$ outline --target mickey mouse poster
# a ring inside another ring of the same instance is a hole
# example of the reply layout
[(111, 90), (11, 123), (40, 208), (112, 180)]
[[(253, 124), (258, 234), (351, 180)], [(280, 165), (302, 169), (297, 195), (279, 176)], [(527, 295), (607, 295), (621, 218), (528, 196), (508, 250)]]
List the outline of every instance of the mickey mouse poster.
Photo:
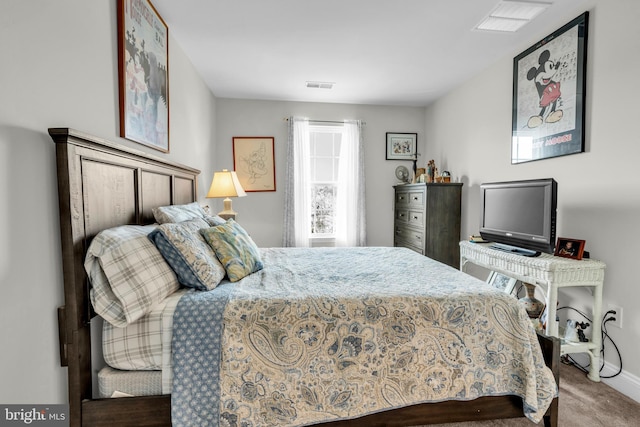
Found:
[(576, 153), (584, 151), (584, 114), (587, 29), (588, 12), (585, 13), (519, 55), (514, 60), (512, 140), (512, 164)]
[(555, 60), (551, 60), (551, 54), (548, 48), (540, 53), (538, 60), (538, 66), (531, 67), (527, 73), (527, 80), (534, 82), (538, 92), (540, 112), (531, 116), (527, 123), (527, 127), (531, 129), (541, 126), (544, 123), (556, 123), (563, 118), (560, 77), (562, 73), (569, 65), (566, 61)]

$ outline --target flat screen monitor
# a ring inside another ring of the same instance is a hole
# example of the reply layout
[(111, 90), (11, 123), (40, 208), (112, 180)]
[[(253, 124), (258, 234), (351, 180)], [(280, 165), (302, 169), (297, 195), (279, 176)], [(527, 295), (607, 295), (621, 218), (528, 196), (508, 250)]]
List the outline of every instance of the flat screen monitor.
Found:
[(557, 182), (551, 178), (546, 179), (485, 183), (481, 184), (481, 213), (480, 234), (485, 240), (537, 252), (553, 253), (555, 245), (556, 234)]

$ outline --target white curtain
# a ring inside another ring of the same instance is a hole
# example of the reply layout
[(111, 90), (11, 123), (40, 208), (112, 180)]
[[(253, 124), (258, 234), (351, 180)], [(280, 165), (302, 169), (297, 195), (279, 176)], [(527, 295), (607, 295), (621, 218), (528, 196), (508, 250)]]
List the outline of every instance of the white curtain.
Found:
[(339, 165), (336, 208), (336, 246), (366, 246), (365, 195), (363, 141), (361, 135), (361, 121), (344, 121), (343, 134), (341, 145)]
[(289, 117), (289, 131), (287, 153), (287, 170), (286, 175), (283, 238), (283, 247), (310, 247), (309, 232), (311, 222), (310, 215), (310, 157), (309, 153), (310, 145), (309, 120), (303, 118)]
[[(366, 240), (364, 165), (363, 143), (360, 121), (345, 121), (340, 153), (336, 207), (336, 246), (366, 246)], [(310, 140), (309, 119), (293, 117), (289, 119), (289, 133), (288, 137), (283, 236), (283, 247), (310, 247), (309, 233), (311, 224), (310, 207)]]

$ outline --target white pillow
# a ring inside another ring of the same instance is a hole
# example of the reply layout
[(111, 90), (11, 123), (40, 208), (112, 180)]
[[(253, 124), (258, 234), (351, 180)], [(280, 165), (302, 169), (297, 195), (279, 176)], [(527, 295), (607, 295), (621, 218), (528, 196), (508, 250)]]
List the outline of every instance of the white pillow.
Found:
[(177, 223), (197, 218), (204, 219), (206, 215), (202, 207), (196, 202), (192, 202), (192, 203), (180, 205), (172, 205), (154, 208), (152, 210), (155, 219), (158, 224), (173, 223)]
[(158, 226), (138, 226), (126, 225), (105, 230), (99, 233), (90, 244), (85, 260), (84, 266), (91, 282), (90, 298), (96, 313), (116, 327), (123, 327), (133, 322), (149, 312), (153, 306), (177, 290), (179, 285), (176, 275), (155, 246), (148, 238), (148, 234)]

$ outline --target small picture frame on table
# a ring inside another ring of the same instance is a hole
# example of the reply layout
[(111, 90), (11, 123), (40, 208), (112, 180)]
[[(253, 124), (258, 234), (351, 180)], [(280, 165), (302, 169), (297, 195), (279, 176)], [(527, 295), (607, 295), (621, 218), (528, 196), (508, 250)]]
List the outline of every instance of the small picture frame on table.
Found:
[(489, 274), (487, 281), (492, 287), (499, 289), (508, 294), (511, 294), (518, 280), (493, 271)]
[(580, 260), (583, 258), (585, 244), (585, 240), (572, 239), (568, 238), (564, 238), (560, 237), (557, 241), (554, 255), (556, 256)]

